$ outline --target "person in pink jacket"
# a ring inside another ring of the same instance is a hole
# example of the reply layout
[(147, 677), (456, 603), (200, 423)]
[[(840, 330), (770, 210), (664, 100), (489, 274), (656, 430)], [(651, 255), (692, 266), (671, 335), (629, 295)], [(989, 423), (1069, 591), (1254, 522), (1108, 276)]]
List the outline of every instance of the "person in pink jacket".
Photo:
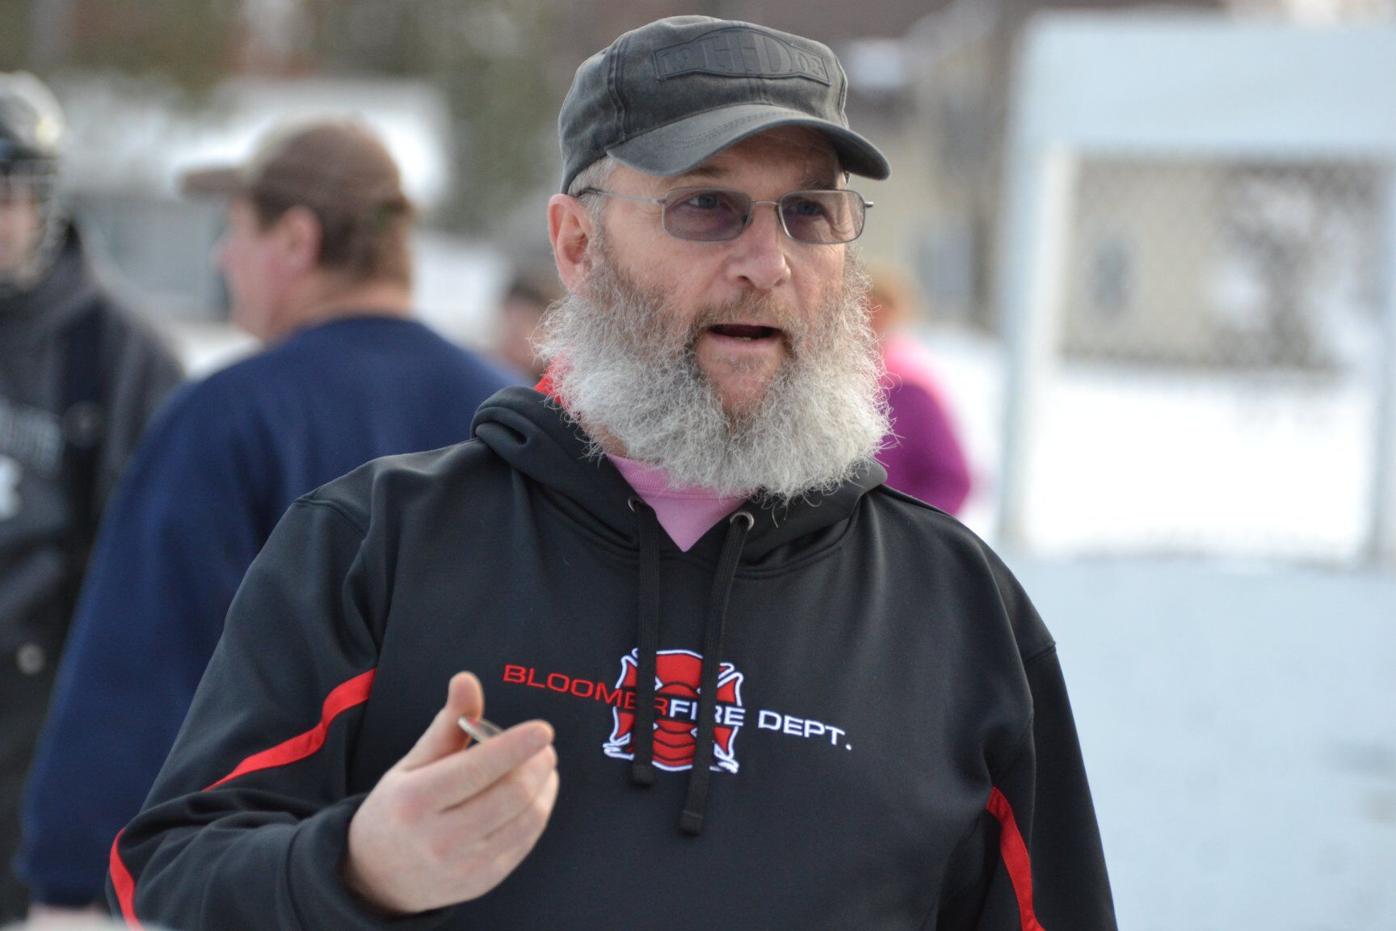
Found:
[(869, 296), (872, 324), (878, 336), (887, 373), (887, 395), (894, 429), (877, 458), (886, 470), (888, 486), (914, 496), (953, 515), (959, 512), (971, 489), (971, 474), (951, 412), (935, 377), (927, 352), (902, 329), (918, 315), (920, 298), (910, 276), (894, 266), (874, 264), (869, 268), (874, 282)]

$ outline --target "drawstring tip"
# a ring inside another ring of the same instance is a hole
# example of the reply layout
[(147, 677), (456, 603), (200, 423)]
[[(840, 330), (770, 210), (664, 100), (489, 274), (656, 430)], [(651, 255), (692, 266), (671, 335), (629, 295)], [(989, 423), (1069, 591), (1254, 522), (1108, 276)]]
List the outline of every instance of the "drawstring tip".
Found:
[(704, 817), (701, 813), (688, 810), (683, 810), (679, 823), (680, 830), (687, 835), (694, 836), (701, 834)]
[(634, 785), (648, 787), (654, 785), (656, 778), (655, 770), (652, 764), (647, 763), (636, 762), (632, 764), (631, 773), (631, 780)]

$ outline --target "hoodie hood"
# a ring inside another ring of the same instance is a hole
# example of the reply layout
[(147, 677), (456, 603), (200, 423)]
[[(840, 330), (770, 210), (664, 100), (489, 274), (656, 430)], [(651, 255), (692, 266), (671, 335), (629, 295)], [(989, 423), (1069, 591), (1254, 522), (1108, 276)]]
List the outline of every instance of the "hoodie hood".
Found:
[[(529, 388), (510, 387), (495, 394), (478, 409), (471, 433), (518, 471), (582, 508), (610, 533), (632, 546), (638, 546), (635, 515), (629, 504), (635, 493), (609, 459), (588, 457), (588, 440), (580, 425), (569, 419), (556, 400)], [(863, 495), (885, 482), (886, 471), (874, 460), (866, 460), (854, 480), (843, 483), (830, 494), (808, 496), (778, 507), (755, 496), (742, 507), (755, 519), (743, 548), (742, 565), (765, 565), (780, 560), (781, 549), (799, 539), (802, 556), (819, 543), (810, 536), (827, 535), (832, 543), (844, 521), (852, 515)], [(715, 542), (705, 537), (690, 553), (711, 553)], [(660, 548), (679, 552), (666, 535), (660, 534)]]

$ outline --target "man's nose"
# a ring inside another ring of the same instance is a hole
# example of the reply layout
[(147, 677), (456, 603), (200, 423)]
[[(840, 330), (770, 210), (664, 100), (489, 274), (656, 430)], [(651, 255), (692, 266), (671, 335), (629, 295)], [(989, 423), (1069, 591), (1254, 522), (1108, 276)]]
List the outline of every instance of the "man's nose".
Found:
[(733, 269), (735, 274), (760, 291), (769, 291), (788, 281), (791, 276), (787, 253), (793, 242), (786, 234), (779, 219), (777, 204), (770, 202), (757, 202), (752, 205), (753, 214), (748, 225), (734, 242), (736, 253)]

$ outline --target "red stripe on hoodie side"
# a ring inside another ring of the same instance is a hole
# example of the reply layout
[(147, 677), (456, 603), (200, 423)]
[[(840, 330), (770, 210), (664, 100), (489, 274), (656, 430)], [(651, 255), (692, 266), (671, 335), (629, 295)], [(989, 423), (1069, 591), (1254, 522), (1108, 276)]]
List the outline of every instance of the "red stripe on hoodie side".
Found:
[(1044, 931), (1033, 910), (1031, 867), (1029, 854), (1008, 800), (997, 787), (993, 787), (986, 808), (1000, 822), (1000, 853), (1009, 876), (1018, 906), (1022, 931)]
[(118, 846), (124, 829), (117, 834), (113, 842), (110, 854), (109, 869), (113, 887), (117, 897), (122, 917), (128, 928), (141, 929), (142, 927), (135, 913), (134, 905), (135, 883), (129, 871), (120, 857)]
[(311, 756), (324, 745), (331, 722), (340, 714), (366, 701), (370, 695), (376, 670), (371, 669), (342, 683), (330, 692), (323, 703), (321, 720), (315, 727), (267, 750), (249, 756), (243, 760), (228, 774), (206, 787), (205, 791), (213, 789), (248, 773), (290, 764)]
[[(311, 756), (324, 745), (330, 725), (337, 716), (367, 701), (371, 691), (376, 669), (371, 669), (342, 683), (331, 691), (322, 704), (321, 720), (315, 727), (267, 750), (246, 757), (230, 773), (203, 789), (207, 791), (248, 773), (293, 763)], [(120, 832), (111, 849), (109, 869), (122, 914), (129, 927), (141, 928), (134, 909), (135, 883), (119, 854)]]

